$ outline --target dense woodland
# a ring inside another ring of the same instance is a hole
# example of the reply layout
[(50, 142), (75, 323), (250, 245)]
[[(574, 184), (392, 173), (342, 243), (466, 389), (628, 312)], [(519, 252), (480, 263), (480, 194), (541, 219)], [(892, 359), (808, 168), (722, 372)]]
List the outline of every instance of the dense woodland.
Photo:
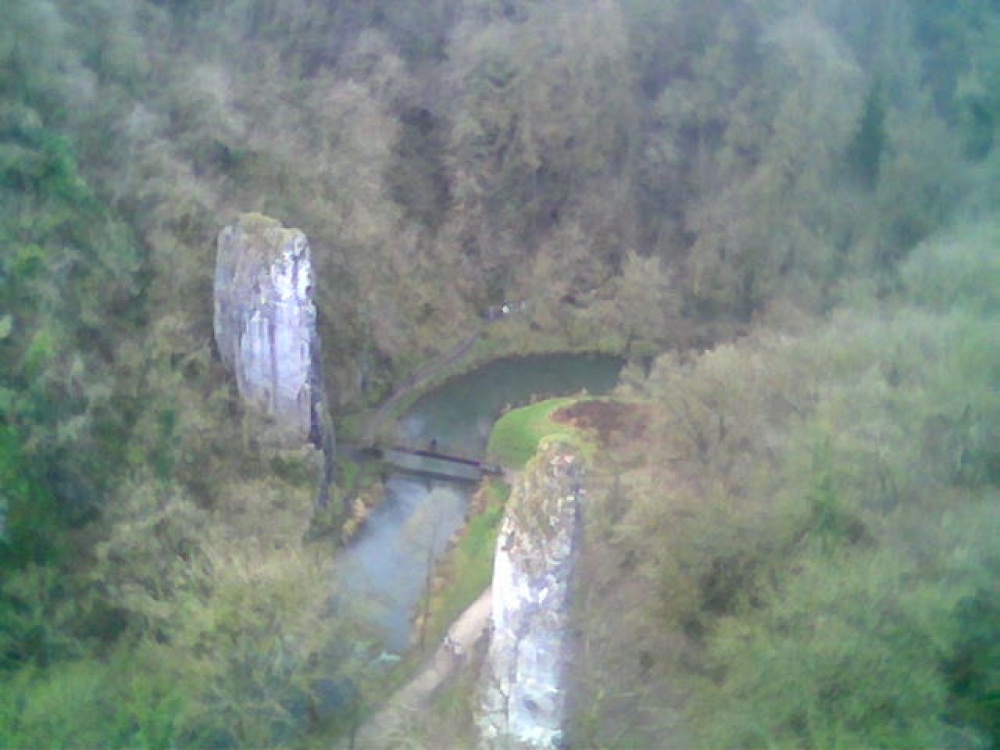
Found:
[[(213, 349), (211, 293), (217, 231), (239, 211), (263, 211), (307, 232), (316, 264), (325, 367), (341, 432), (423, 364), (479, 330), (483, 308), (516, 299), (529, 304), (492, 343), (494, 354), (600, 347), (628, 358), (618, 396), (635, 405), (635, 419), (596, 459), (579, 609), (580, 645), (572, 734), (575, 747), (997, 747), (1000, 743), (1000, 345), (1000, 151), (1000, 7), (990, 0), (452, 0), (5, 0), (0, 43), (0, 747), (318, 747), (344, 729), (366, 688), (366, 644), (343, 601), (331, 609), (331, 547), (305, 543), (315, 479), (309, 460), (260, 447)], [(433, 748), (469, 729), (461, 717), (407, 739)]]

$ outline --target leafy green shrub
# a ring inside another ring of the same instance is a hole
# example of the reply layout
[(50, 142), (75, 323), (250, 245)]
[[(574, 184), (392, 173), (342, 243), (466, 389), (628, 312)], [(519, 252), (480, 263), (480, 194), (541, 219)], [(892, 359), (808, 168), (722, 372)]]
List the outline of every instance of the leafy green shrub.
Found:
[(941, 311), (958, 308), (981, 314), (997, 315), (1000, 310), (1000, 224), (990, 222), (959, 228), (942, 237), (936, 237), (918, 246), (901, 268), (906, 298), (922, 306)]
[(952, 656), (960, 629), (954, 615), (975, 576), (965, 575), (947, 585), (923, 574), (918, 565), (893, 552), (853, 553), (832, 559), (822, 554), (789, 561), (792, 572), (769, 595), (759, 610), (720, 621), (708, 644), (709, 666), (719, 677), (702, 682), (693, 710), (702, 744), (714, 747), (929, 747), (938, 745), (945, 730), (949, 687), (941, 666)]
[(0, 685), (0, 747), (73, 748), (90, 747), (156, 750), (176, 747), (185, 740), (189, 742), (195, 738), (190, 732), (184, 733), (184, 712), (192, 698), (162, 665), (149, 660), (149, 653), (119, 652), (108, 661), (93, 659), (65, 662), (46, 670), (25, 669), (7, 677)]

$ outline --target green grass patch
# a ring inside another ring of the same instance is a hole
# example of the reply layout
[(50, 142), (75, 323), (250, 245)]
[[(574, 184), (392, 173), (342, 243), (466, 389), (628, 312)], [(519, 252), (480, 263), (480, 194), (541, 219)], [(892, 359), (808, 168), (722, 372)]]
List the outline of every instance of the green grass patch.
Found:
[(569, 444), (584, 447), (587, 441), (582, 434), (571, 426), (554, 421), (550, 416), (558, 409), (579, 400), (579, 397), (560, 397), (546, 400), (511, 411), (501, 417), (495, 424), (488, 443), (487, 452), (489, 459), (510, 468), (521, 468), (534, 456), (542, 439), (553, 438)]
[(485, 511), (471, 519), (465, 533), (450, 554), (447, 563), (450, 582), (432, 601), (427, 633), (439, 637), (461, 613), (478, 598), (491, 583), (496, 540), (503, 515), (503, 504), (492, 503)]
[(441, 567), (448, 581), (444, 588), (433, 595), (430, 605), (430, 612), (427, 625), (428, 643), (437, 643), (451, 624), (491, 584), (496, 541), (510, 489), (505, 483), (492, 478), (484, 488), (489, 500), (485, 509), (471, 518), (455, 546), (448, 554)]

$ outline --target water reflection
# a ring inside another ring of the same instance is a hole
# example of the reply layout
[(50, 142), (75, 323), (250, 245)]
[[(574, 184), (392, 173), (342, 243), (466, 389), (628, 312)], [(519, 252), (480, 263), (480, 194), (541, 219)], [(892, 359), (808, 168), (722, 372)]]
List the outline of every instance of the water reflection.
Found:
[(460, 486), (397, 476), (390, 477), (386, 484), (386, 501), (372, 513), (364, 532), (349, 549), (340, 564), (346, 589), (367, 598), (366, 604), (373, 623), (384, 632), (388, 649), (399, 652), (409, 647), (410, 616), (416, 610), (428, 573), (428, 565), (443, 552), (450, 537), (462, 524), (468, 500), (468, 490)]

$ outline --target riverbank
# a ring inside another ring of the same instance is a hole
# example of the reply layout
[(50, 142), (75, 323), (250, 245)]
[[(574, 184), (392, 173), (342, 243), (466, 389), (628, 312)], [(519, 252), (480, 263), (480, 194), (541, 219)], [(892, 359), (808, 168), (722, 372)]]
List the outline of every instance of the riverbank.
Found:
[(375, 443), (386, 421), (392, 416), (397, 415), (411, 402), (410, 397), (415, 398), (432, 386), (444, 372), (458, 364), (472, 349), (482, 334), (481, 330), (466, 339), (452, 349), (421, 368), (400, 385), (396, 390), (374, 413), (368, 421), (361, 435), (361, 443), (366, 446)]
[(446, 682), (462, 668), (487, 634), (492, 611), (492, 588), (487, 588), (450, 626), (447, 636), (424, 663), (414, 677), (394, 694), (379, 711), (362, 724), (352, 735), (335, 746), (336, 750), (379, 750), (405, 741), (406, 726), (426, 711), (432, 700)]
[(360, 443), (365, 446), (377, 441), (389, 423), (398, 418), (425, 394), (448, 381), (498, 361), (547, 355), (568, 355), (587, 354), (609, 356), (625, 360), (629, 353), (629, 341), (624, 337), (594, 325), (574, 326), (557, 330), (546, 330), (535, 323), (530, 314), (516, 314), (494, 321), (484, 322), (481, 329), (420, 367), (396, 387), (391, 395), (368, 415), (351, 415), (345, 427), (360, 424), (355, 430)]

